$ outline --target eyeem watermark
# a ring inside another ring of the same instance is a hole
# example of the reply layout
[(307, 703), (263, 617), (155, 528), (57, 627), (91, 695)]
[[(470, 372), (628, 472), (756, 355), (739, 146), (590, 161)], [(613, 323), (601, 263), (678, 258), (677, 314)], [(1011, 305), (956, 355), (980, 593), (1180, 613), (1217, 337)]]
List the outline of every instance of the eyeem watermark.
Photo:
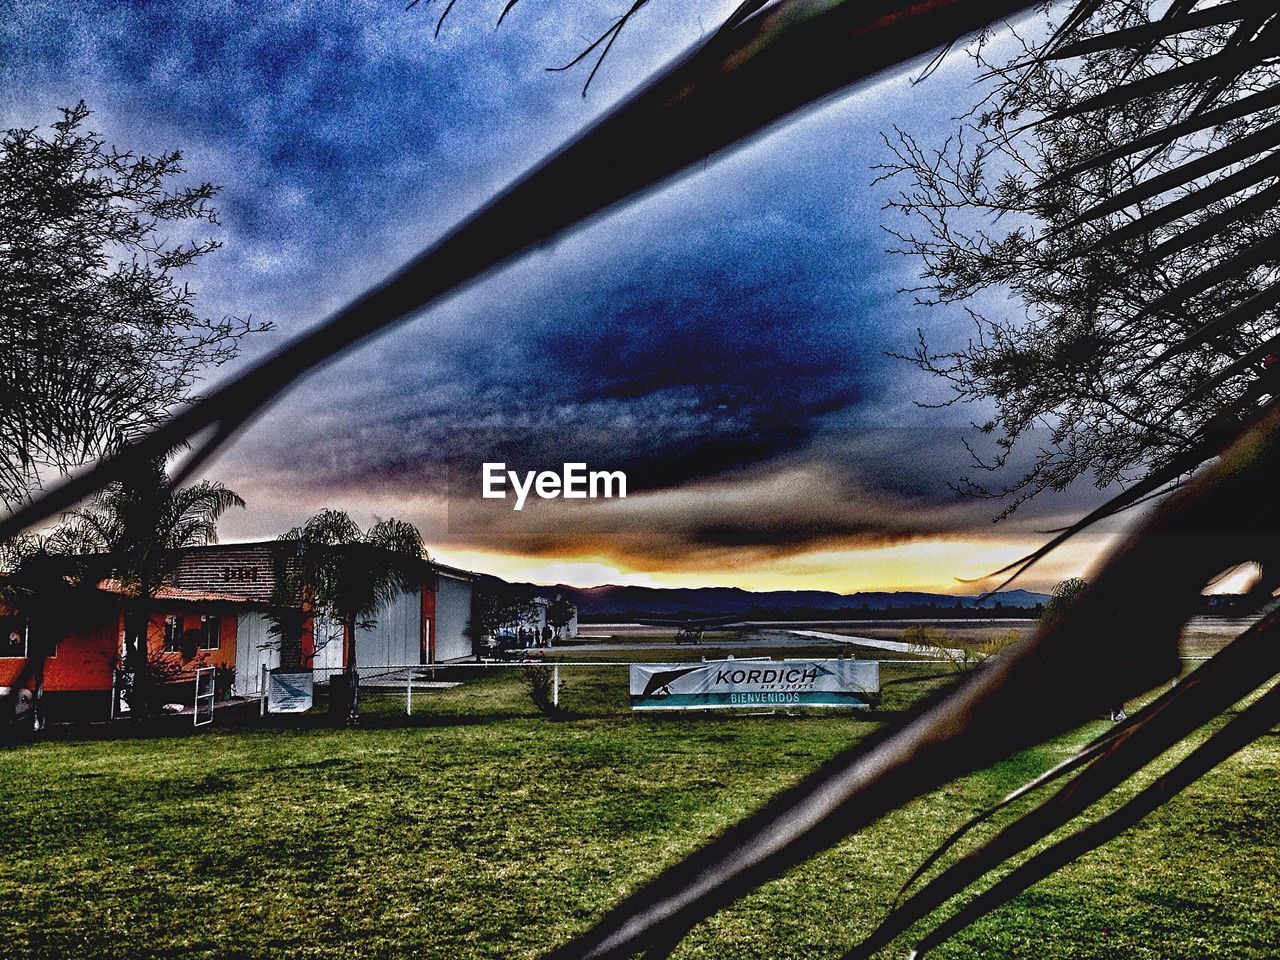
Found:
[(621, 471), (588, 471), (585, 463), (563, 463), (561, 472), (546, 470), (539, 472), (527, 471), (522, 475), (514, 470), (508, 470), (504, 462), (487, 462), (482, 465), (483, 499), (506, 499), (508, 483), (515, 494), (514, 511), (521, 511), (531, 492), (542, 499), (554, 499), (560, 497), (571, 499), (625, 498), (627, 482), (625, 473)]

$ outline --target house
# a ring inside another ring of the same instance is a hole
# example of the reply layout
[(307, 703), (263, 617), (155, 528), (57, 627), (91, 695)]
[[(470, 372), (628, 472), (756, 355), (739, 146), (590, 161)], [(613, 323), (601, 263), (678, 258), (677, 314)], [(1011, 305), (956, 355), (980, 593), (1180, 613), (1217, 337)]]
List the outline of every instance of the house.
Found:
[[(474, 650), (466, 629), (471, 616), (473, 573), (423, 559), (418, 586), (403, 593), (375, 615), (373, 624), (356, 629), (356, 661), (360, 670), (470, 659)], [(274, 594), (277, 573), (288, 560), (289, 542), (273, 540), (249, 543), (202, 546), (183, 549), (172, 579), (174, 586), (216, 594), (222, 592), (269, 602)], [(237, 690), (258, 692), (262, 665), (274, 666), (279, 663), (276, 639), (269, 634), (269, 622), (263, 612), (242, 619), (239, 626), (241, 641), (237, 657)], [(340, 625), (317, 616), (303, 636), (303, 662), (315, 668), (319, 680), (344, 666)]]
[[(271, 611), (277, 569), (286, 561), (290, 544), (276, 541), (184, 548), (169, 581), (158, 589), (149, 607), (148, 651), (156, 673), (174, 687), (172, 701), (189, 703), (194, 669), (204, 666), (220, 667), (219, 689), (253, 697), (261, 692), (263, 672), (281, 665), (280, 640), (272, 631)], [(423, 559), (419, 583), (379, 612), (374, 623), (356, 630), (357, 662), (361, 670), (471, 658), (472, 644), (469, 635), (473, 574)], [(104, 578), (93, 587), (75, 591), (74, 629), (65, 633), (45, 661), (43, 679), (47, 712), (53, 716), (80, 715), (98, 719), (109, 716), (114, 672), (120, 665), (124, 639), (124, 614), (131, 601), (121, 582)], [(0, 695), (34, 684), (28, 659), (30, 623), (22, 610), (0, 608)], [(343, 667), (340, 630), (318, 617), (305, 626), (300, 654), (305, 665), (314, 667), (320, 680)]]
[[(42, 667), (46, 711), (53, 717), (103, 719), (110, 715), (114, 673), (120, 665), (125, 633), (124, 614), (130, 600), (120, 582), (106, 578), (95, 585), (71, 593), (77, 608), (66, 615), (71, 626), (54, 644)], [(230, 669), (236, 665), (241, 622), (264, 606), (260, 601), (231, 592), (213, 593), (165, 585), (159, 588), (148, 608), (148, 657), (161, 684), (172, 688), (173, 701), (189, 703), (191, 682), (197, 667), (221, 667), (227, 671), (223, 689), (231, 688)], [(31, 689), (40, 682), (31, 675), (35, 664), (28, 661), (32, 626), (22, 608), (0, 608), (0, 695), (11, 693), (14, 687)]]

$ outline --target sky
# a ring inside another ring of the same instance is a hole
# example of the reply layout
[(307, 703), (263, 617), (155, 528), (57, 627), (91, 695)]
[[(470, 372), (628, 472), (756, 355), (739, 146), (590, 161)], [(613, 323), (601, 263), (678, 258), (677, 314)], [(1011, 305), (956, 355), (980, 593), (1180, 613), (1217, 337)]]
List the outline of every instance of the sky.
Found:
[[(970, 472), (963, 440), (983, 410), (918, 407), (947, 398), (946, 389), (891, 353), (912, 351), (919, 328), (939, 350), (963, 345), (971, 330), (964, 311), (920, 308), (907, 293), (919, 264), (888, 252), (884, 206), (895, 188), (873, 182), (895, 125), (939, 143), (976, 95), (970, 62), (955, 54), (923, 85), (910, 84), (919, 64), (833, 100), (500, 271), (295, 385), (207, 469), (249, 501), (222, 521), (224, 541), (273, 537), (326, 506), (347, 509), (361, 524), (391, 515), (416, 522), (437, 559), (472, 569), (541, 583), (972, 592), (992, 583), (964, 584), (1019, 556), (1100, 497), (1086, 486), (1037, 503), (997, 525), (993, 503), (958, 499), (948, 483)], [(441, 4), (362, 0), (342, 4), (189, 2), (56, 4), (27, 0), (0, 23), (0, 121), (6, 127), (48, 125), (59, 107), (84, 99), (94, 112), (88, 125), (122, 148), (148, 152), (181, 148), (190, 179), (217, 182), (221, 248), (190, 275), (202, 313), (270, 320), (275, 331), (252, 338), (238, 364), (273, 349), (381, 279), (720, 22), (734, 3), (655, 1), (629, 24), (584, 98), (585, 71), (547, 72), (572, 58), (626, 7), (619, 2), (520, 3), (496, 30), (500, 2), (460, 1), (434, 36)], [(474, 497), (482, 461), (530, 471), (576, 462), (629, 475), (626, 500), (538, 501), (520, 512)], [(1056, 554), (1018, 585), (1039, 589), (1086, 570), (1114, 533), (1103, 529)]]

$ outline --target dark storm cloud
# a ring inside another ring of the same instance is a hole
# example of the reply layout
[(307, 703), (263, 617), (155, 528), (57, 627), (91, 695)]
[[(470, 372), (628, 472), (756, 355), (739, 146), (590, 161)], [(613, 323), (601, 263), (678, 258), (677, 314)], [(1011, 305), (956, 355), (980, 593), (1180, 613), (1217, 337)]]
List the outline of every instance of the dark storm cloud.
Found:
[[(805, 442), (817, 418), (868, 398), (886, 361), (878, 334), (867, 321), (872, 294), (844, 291), (840, 263), (822, 264), (830, 247), (856, 245), (855, 232), (833, 224), (821, 235), (783, 222), (765, 225), (766, 216), (717, 223), (714, 241), (692, 240), (680, 229), (673, 241), (647, 235), (552, 286), (531, 282), (517, 305), (476, 297), (447, 323), (427, 321), (326, 377), (325, 404), (307, 419), (295, 419), (288, 434), (264, 430), (269, 442), (323, 452), (311, 479), (345, 486), (358, 479), (426, 483), (450, 460), (478, 476), (480, 462), (498, 460), (543, 468), (568, 458), (628, 471), (637, 489), (667, 486), (779, 455)], [(286, 461), (283, 448), (271, 460)]]
[[(500, 32), (490, 29), (497, 11), (482, 4), (461, 4), (438, 39), (433, 36), (435, 16), (425, 7), (407, 13), (400, 2), (365, 0), (324, 6), (299, 1), (243, 6), (214, 1), (59, 4), (35, 0), (10, 8), (0, 24), (0, 99), (6, 124), (37, 125), (56, 120), (55, 108), (84, 98), (96, 112), (92, 125), (123, 146), (154, 151), (181, 146), (193, 176), (209, 177), (225, 186), (218, 203), (226, 228), (227, 249), (207, 263), (204, 302), (259, 313), (295, 330), (377, 278), (608, 103), (608, 75), (590, 106), (575, 95), (581, 78), (548, 79), (542, 68), (579, 50), (582, 38), (615, 16), (608, 4), (565, 4), (552, 16), (522, 17)], [(643, 38), (661, 55), (696, 37), (696, 17), (675, 15), (656, 37)], [(616, 68), (637, 70), (635, 46), (618, 45)]]
[(942, 504), (867, 491), (840, 471), (800, 458), (742, 470), (712, 481), (696, 482), (631, 498), (568, 506), (558, 501), (531, 502), (518, 514), (506, 503), (469, 498), (449, 503), (449, 529), (480, 542), (491, 538), (523, 553), (548, 556), (589, 554), (607, 541), (612, 558), (641, 567), (716, 566), (734, 562), (747, 563), (794, 555), (814, 548), (887, 545), (928, 537), (961, 535), (972, 527), (972, 515), (957, 503)]
[[(954, 504), (946, 485), (963, 450), (953, 430), (902, 443), (871, 430), (943, 421), (909, 405), (924, 388), (919, 375), (884, 351), (909, 349), (919, 316), (895, 289), (910, 283), (911, 264), (885, 257), (879, 223), (884, 191), (869, 187), (880, 132), (909, 113), (912, 127), (950, 124), (947, 91), (970, 97), (945, 68), (925, 98), (902, 82), (882, 86), (789, 125), (542, 250), (302, 383), (250, 429), (216, 467), (222, 478), (259, 496), (266, 526), (281, 502), (296, 514), (316, 505), (444, 496), (449, 466), (474, 482), (487, 459), (535, 470), (573, 459), (628, 472), (640, 497), (625, 506), (558, 514), (552, 524), (511, 534), (510, 548), (571, 549), (619, 535), (653, 558), (692, 547), (721, 551), (791, 551), (834, 542), (878, 543), (953, 533), (982, 521)], [(588, 99), (577, 96), (582, 78), (546, 75), (541, 68), (572, 56), (618, 12), (609, 4), (563, 4), (491, 31), (498, 6), (461, 5), (437, 42), (432, 10), (404, 13), (397, 3), (232, 5), (198, 0), (186, 3), (22, 5), (0, 28), (3, 111), (10, 124), (48, 123), (56, 105), (88, 99), (98, 127), (122, 144), (153, 150), (183, 146), (193, 175), (220, 181), (225, 246), (196, 277), (205, 308), (275, 321), (282, 332), (251, 347), (257, 353), (316, 321), (418, 251), (496, 189), (551, 150), (733, 5), (671, 5), (628, 28)], [(763, 502), (761, 492), (789, 476), (795, 483)]]

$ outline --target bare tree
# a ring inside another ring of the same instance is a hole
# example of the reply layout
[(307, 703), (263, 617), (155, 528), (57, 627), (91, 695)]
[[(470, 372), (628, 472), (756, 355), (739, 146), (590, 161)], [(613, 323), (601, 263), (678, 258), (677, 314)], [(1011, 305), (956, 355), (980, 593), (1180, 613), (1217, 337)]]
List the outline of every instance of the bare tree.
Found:
[[(995, 412), (974, 425), (992, 444), (972, 447), (979, 473), (955, 484), (968, 494), (1005, 500), (1001, 517), (1044, 490), (1060, 490), (1086, 475), (1099, 486), (1136, 481), (1172, 466), (1181, 475), (1212, 453), (1277, 390), (1280, 288), (1274, 284), (1280, 253), (1280, 25), (1272, 5), (1247, 0), (1208, 6), (1164, 0), (1100, 0), (1056, 16), (1065, 31), (1046, 26), (1011, 59), (992, 57), (990, 43), (978, 43), (973, 55), (985, 81), (984, 96), (945, 143), (931, 148), (903, 129), (886, 138), (894, 157), (881, 172), (903, 188), (888, 206), (896, 249), (920, 260), (922, 284), (914, 291), (919, 302), (968, 316), (974, 332), (966, 347), (936, 354), (923, 336), (911, 360), (945, 381), (953, 393), (945, 404), (972, 402)], [(1008, 483), (981, 477), (1004, 466), (1010, 451), (1039, 427), (1044, 435), (1031, 468)]]
[(0, 143), (0, 504), (20, 502), (44, 472), (69, 470), (154, 427), (186, 398), (204, 371), (233, 359), (244, 336), (267, 326), (233, 318), (209, 319), (196, 314), (195, 295), (182, 279), (183, 272), (221, 244), (210, 235), (174, 241), (168, 238), (192, 228), (200, 234), (219, 223), (212, 202), (218, 188), (208, 183), (180, 185), (184, 169), (178, 150), (150, 157), (119, 150), (85, 127), (90, 112), (83, 102), (65, 110), (47, 134), (34, 129), (10, 129)]

